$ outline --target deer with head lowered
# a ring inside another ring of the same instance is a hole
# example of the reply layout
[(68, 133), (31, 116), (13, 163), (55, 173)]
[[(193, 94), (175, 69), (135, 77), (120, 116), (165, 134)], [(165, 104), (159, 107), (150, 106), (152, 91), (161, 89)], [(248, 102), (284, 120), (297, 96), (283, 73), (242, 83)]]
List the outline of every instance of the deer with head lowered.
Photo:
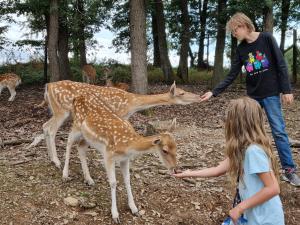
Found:
[(106, 86), (109, 87), (113, 87), (127, 91), (129, 90), (129, 85), (127, 83), (121, 82), (114, 83), (111, 78), (110, 75), (112, 72), (112, 70), (110, 68), (106, 67), (104, 67), (103, 71), (104, 71)]
[(131, 190), (129, 166), (129, 159), (136, 155), (151, 152), (157, 152), (163, 164), (172, 172), (176, 165), (176, 144), (173, 138), (170, 134), (166, 133), (145, 137), (137, 134), (129, 122), (121, 118), (108, 107), (107, 105), (97, 98), (93, 97), (86, 98), (82, 95), (74, 99), (72, 112), (73, 116), (73, 125), (68, 137), (66, 160), (64, 170), (64, 178), (68, 178), (68, 165), (72, 144), (76, 141), (80, 141), (78, 149), (85, 181), (89, 183), (93, 183), (88, 170), (86, 159), (86, 153), (88, 146), (92, 146), (103, 155), (104, 162), (111, 190), (111, 209), (112, 217), (115, 222), (119, 223), (119, 215), (116, 202), (116, 186), (117, 186), (115, 170), (115, 163), (120, 161), (120, 166), (123, 176), (127, 192), (129, 206), (133, 214), (138, 214), (138, 209), (135, 204)]
[(21, 85), (21, 78), (17, 75), (13, 73), (7, 73), (0, 75), (0, 95), (2, 91), (5, 87), (7, 87), (10, 93), (10, 99), (9, 97), (8, 101), (13, 101), (15, 99), (16, 93), (15, 89), (20, 83)]
[(128, 119), (134, 112), (160, 105), (169, 105), (176, 104), (185, 105), (200, 101), (200, 97), (199, 95), (188, 92), (176, 87), (175, 82), (171, 87), (169, 92), (161, 94), (145, 95), (131, 93), (115, 88), (90, 85), (82, 83), (69, 81), (58, 81), (46, 85), (45, 96), (45, 101), (47, 102), (52, 113), (52, 117), (50, 120), (43, 124), (44, 137), (46, 141), (49, 157), (59, 169), (61, 164), (57, 156), (55, 141), (56, 132), (66, 119), (70, 116), (70, 112), (73, 107), (73, 99), (81, 95), (85, 96), (85, 98), (93, 98), (101, 100), (110, 107), (115, 114), (124, 119)]
[(83, 82), (91, 84), (95, 84), (96, 80), (96, 71), (94, 67), (91, 65), (87, 64), (82, 67), (82, 78)]

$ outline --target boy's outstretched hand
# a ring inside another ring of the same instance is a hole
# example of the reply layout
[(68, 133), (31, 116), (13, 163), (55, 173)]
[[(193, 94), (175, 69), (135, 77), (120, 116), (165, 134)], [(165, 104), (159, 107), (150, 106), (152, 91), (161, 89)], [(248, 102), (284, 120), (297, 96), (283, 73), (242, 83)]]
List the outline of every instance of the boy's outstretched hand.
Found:
[(200, 97), (200, 99), (201, 97), (200, 102), (206, 101), (210, 98), (211, 98), (213, 94), (210, 90), (209, 92), (207, 92)]
[(282, 94), (282, 99), (283, 103), (288, 105), (293, 103), (294, 98), (293, 95), (294, 94)]

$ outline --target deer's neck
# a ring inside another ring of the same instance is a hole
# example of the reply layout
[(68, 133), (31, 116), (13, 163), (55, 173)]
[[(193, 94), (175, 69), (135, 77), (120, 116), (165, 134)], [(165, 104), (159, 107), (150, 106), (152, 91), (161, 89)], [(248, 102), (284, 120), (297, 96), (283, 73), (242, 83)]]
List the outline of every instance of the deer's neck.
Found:
[(136, 111), (150, 108), (151, 107), (161, 105), (168, 105), (172, 104), (171, 101), (170, 94), (168, 93), (164, 93), (166, 94), (147, 95), (136, 95), (132, 102), (133, 104), (137, 109)]

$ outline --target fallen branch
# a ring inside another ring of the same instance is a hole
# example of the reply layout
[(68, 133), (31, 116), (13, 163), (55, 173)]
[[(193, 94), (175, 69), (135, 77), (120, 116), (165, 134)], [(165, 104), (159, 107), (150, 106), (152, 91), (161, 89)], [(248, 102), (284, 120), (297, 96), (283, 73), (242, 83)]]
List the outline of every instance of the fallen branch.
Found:
[(19, 161), (8, 164), (10, 165), (18, 165), (26, 163), (31, 161), (33, 160), (22, 160), (24, 161)]
[(18, 140), (13, 140), (1, 141), (0, 146), (5, 147), (3, 146), (13, 145), (17, 145), (25, 143), (29, 143), (32, 141), (29, 139), (16, 139)]
[(292, 139), (289, 139), (290, 145), (292, 147), (296, 148), (300, 148), (300, 141)]

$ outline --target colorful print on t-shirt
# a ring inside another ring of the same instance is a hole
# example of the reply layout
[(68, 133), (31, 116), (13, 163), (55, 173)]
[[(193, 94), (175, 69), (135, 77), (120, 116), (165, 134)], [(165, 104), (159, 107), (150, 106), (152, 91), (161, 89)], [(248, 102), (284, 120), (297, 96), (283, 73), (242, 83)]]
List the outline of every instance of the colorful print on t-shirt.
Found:
[(245, 68), (249, 74), (250, 76), (264, 72), (269, 69), (269, 62), (265, 54), (257, 50), (254, 55), (251, 51), (248, 55), (249, 57), (245, 64)]

